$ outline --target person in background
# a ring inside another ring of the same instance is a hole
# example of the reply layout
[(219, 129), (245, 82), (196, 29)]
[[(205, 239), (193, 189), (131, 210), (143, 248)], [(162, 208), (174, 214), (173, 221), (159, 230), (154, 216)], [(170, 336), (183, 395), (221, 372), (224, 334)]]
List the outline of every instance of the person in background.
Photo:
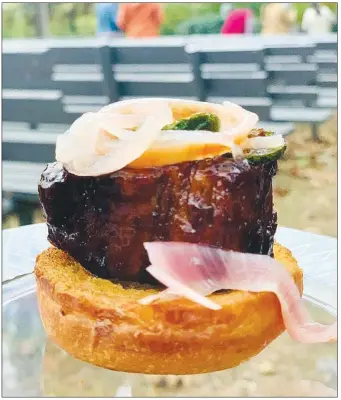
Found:
[(311, 3), (311, 6), (306, 9), (303, 15), (301, 27), (302, 31), (303, 31), (309, 34), (322, 34), (331, 33), (333, 26), (336, 22), (336, 16), (330, 9), (330, 8), (324, 5), (320, 5), (319, 3)]
[(119, 6), (116, 22), (119, 28), (124, 32), (127, 37), (138, 38), (159, 36), (160, 32), (160, 27), (163, 21), (163, 14), (161, 4), (155, 3), (124, 3)]
[(244, 8), (238, 9), (233, 9), (232, 4), (226, 3), (221, 6), (220, 12), (222, 17), (225, 21), (221, 29), (221, 34), (251, 34), (253, 31), (253, 14), (251, 9)]
[(95, 5), (97, 24), (97, 35), (117, 36), (122, 34), (116, 24), (116, 20), (118, 9), (119, 3), (96, 3)]
[(296, 27), (297, 13), (295, 9), (291, 3), (265, 3), (262, 7), (260, 12), (261, 22), (262, 26), (261, 31), (262, 34), (274, 34), (272, 35), (281, 34), (286, 34), (290, 33), (294, 31)]
[(228, 15), (232, 10), (232, 3), (222, 3), (220, 7), (220, 15), (222, 20), (225, 20)]

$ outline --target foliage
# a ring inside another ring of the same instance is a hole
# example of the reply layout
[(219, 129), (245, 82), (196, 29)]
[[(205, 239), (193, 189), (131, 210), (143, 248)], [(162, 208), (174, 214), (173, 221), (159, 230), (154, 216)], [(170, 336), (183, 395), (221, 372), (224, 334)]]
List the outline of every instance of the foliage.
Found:
[(96, 17), (93, 8), (93, 4), (89, 3), (49, 3), (50, 13), (50, 26), (51, 34), (57, 36), (83, 35), (85, 36), (94, 35), (96, 31)]
[(260, 14), (260, 10), (263, 4), (264, 3), (255, 2), (245, 3), (239, 2), (237, 3), (233, 3), (233, 7), (236, 8), (250, 8), (253, 12), (254, 16), (257, 18), (259, 18)]
[(220, 33), (222, 25), (223, 25), (223, 21), (219, 15), (211, 14), (204, 17), (200, 17), (186, 21), (177, 26), (175, 33), (179, 35), (204, 34), (216, 34)]
[(27, 4), (25, 5), (17, 3), (7, 3), (3, 5), (2, 21), (3, 31), (3, 38), (11, 38), (32, 37), (36, 36), (36, 30), (34, 25), (34, 21), (32, 21), (32, 16), (35, 10), (30, 10), (30, 6), (33, 4)]
[(190, 21), (194, 20), (194, 21), (201, 17), (204, 18), (211, 14), (219, 16), (220, 3), (166, 3), (162, 5), (165, 17), (164, 23), (162, 27), (161, 33), (169, 35), (170, 34), (181, 34), (177, 31), (180, 27), (180, 31), (186, 29), (185, 27), (181, 28), (180, 26), (190, 22)]
[[(161, 29), (161, 34), (166, 35), (180, 34), (207, 33), (218, 33), (222, 24), (220, 13), (220, 8), (222, 3), (163, 3), (165, 18), (164, 23)], [(52, 36), (69, 36), (73, 35), (84, 36), (94, 35), (96, 30), (96, 17), (94, 11), (93, 3), (48, 3), (50, 19), (50, 30)], [(3, 3), (3, 38), (33, 37), (37, 36), (36, 20), (39, 7), (39, 3)], [(259, 19), (260, 9), (264, 3), (253, 2), (247, 3), (232, 3), (235, 8), (251, 8), (256, 18)], [(299, 23), (301, 21), (303, 13), (310, 3), (293, 3), (297, 10)], [(337, 13), (337, 2), (332, 3), (324, 3)]]
[[(311, 3), (295, 3), (296, 11), (297, 9), (298, 20), (301, 21), (303, 16), (304, 12), (309, 5)], [(326, 5), (330, 8), (336, 13), (337, 13), (337, 3), (333, 2), (328, 2), (330, 3), (320, 3)]]

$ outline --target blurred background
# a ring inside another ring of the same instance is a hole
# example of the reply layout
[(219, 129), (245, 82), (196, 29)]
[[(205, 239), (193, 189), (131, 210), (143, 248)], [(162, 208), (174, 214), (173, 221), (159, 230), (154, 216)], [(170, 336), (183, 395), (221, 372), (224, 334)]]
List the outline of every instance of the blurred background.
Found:
[[(21, 38), (53, 36), (63, 37), (76, 36), (90, 36), (95, 35), (97, 31), (96, 4), (92, 3), (4, 3), (3, 8), (3, 38)], [(160, 28), (160, 35), (216, 34), (220, 32), (224, 22), (225, 13), (230, 7), (234, 9), (250, 9), (255, 19), (254, 33), (260, 33), (262, 28), (261, 13), (262, 3), (247, 3), (239, 2), (237, 3), (160, 3), (164, 16)], [(311, 7), (311, 3), (291, 3), (297, 15), (290, 31), (300, 31), (304, 12)], [(337, 2), (319, 3), (326, 6), (337, 15)], [(336, 18), (331, 27), (331, 31), (337, 32)]]
[(258, 114), (264, 127), (284, 133), (289, 144), (287, 153), (279, 163), (279, 171), (275, 179), (275, 203), (281, 225), (336, 237), (337, 127), (336, 112), (337, 72), (337, 3), (75, 3), (6, 3), (2, 5), (3, 63), (3, 229), (43, 221), (37, 199), (36, 186), (39, 175), (47, 161), (53, 161), (55, 136), (64, 131), (69, 124), (84, 112), (96, 110), (109, 102), (132, 97), (178, 97), (214, 101), (229, 99)]
[[(174, 97), (221, 102), (228, 99), (259, 115), (259, 126), (285, 135), (289, 146), (274, 180), (274, 199), (280, 225), (330, 236), (337, 236), (337, 3), (57, 3), (30, 3), (2, 3), (2, 103), (3, 229), (44, 221), (37, 197), (37, 182), (47, 163), (54, 161), (55, 138), (83, 113), (97, 110), (110, 102), (135, 97)], [(229, 371), (191, 376), (134, 376), (103, 370), (72, 358), (48, 341), (43, 353), (39, 316), (32, 317), (31, 310), (37, 306), (35, 296), (25, 297), (22, 303), (12, 302), (6, 313), (4, 359), (8, 359), (5, 379), (8, 396), (17, 397), (25, 393), (32, 396), (114, 396), (131, 396), (128, 380), (135, 379), (133, 395), (162, 396), (202, 396), (209, 395), (239, 397), (260, 397), (269, 396), (334, 397), (337, 378), (334, 348), (323, 344), (314, 347), (290, 344), (285, 336), (249, 362)]]

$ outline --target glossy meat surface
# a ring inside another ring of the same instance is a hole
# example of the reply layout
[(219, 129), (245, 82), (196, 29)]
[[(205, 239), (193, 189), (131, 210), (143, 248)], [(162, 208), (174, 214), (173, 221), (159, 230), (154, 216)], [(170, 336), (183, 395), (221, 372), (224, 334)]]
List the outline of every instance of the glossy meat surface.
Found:
[(137, 170), (126, 168), (106, 176), (96, 177), (79, 177), (69, 173), (58, 163), (49, 164), (42, 174), (39, 184), (39, 195), (48, 226), (48, 240), (57, 247), (67, 252), (92, 273), (104, 278), (154, 283), (153, 279), (144, 269), (149, 265), (147, 254), (143, 246), (144, 241), (180, 241), (206, 244), (229, 250), (272, 255), (277, 216), (273, 209), (272, 186), (272, 178), (276, 172), (277, 163), (273, 162), (252, 166), (245, 162), (238, 162), (220, 155), (215, 158), (163, 167)]

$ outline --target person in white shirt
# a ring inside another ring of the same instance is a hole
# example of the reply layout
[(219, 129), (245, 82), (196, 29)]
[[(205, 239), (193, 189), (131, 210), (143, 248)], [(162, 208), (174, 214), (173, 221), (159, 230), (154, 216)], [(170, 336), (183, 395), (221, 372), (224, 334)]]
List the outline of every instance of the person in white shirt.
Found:
[(332, 29), (334, 23), (336, 23), (336, 15), (332, 12), (330, 8), (324, 5), (320, 5), (319, 3), (313, 3), (310, 7), (306, 9), (303, 15), (301, 27), (303, 31), (309, 34), (321, 34), (330, 33)]

